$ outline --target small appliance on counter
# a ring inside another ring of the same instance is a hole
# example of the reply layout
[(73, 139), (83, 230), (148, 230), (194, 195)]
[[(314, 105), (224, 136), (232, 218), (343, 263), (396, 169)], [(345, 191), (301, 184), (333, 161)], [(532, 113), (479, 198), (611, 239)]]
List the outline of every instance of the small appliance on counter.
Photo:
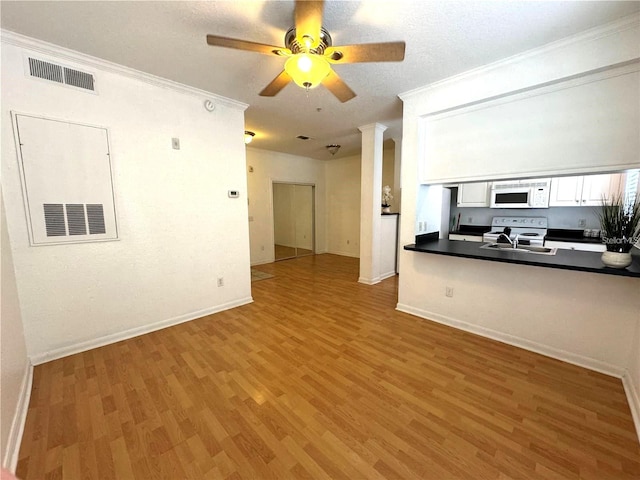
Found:
[(483, 234), (483, 242), (499, 242), (503, 234), (508, 236), (512, 242), (517, 238), (519, 244), (524, 245), (543, 246), (548, 224), (546, 217), (493, 217), (491, 225), (491, 231)]

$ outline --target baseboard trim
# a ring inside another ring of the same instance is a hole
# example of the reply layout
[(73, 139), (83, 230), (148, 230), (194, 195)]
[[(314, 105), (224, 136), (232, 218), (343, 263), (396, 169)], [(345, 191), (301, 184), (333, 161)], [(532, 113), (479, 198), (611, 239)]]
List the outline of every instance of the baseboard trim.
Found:
[(639, 442), (640, 442), (640, 398), (637, 393), (640, 389), (640, 385), (635, 385), (631, 376), (627, 369), (622, 376), (622, 380), (634, 423)]
[(275, 260), (273, 259), (267, 259), (265, 260), (261, 260), (251, 263), (250, 266), (252, 267), (265, 264), (274, 263)]
[(395, 271), (391, 271), (380, 275), (380, 281), (381, 281), (394, 276), (397, 274)]
[(33, 379), (33, 372), (34, 368), (32, 364), (28, 364), (26, 367), (14, 416), (11, 426), (8, 439), (4, 458), (3, 459), (2, 466), (12, 472), (15, 472), (19, 458), (19, 452), (25, 426), (31, 394)]
[(254, 302), (252, 297), (247, 297), (237, 300), (213, 307), (193, 312), (139, 327), (112, 334), (107, 335), (83, 342), (30, 356), (31, 364), (37, 365), (68, 356), (121, 341), (189, 321)]
[(472, 333), (553, 358), (572, 364), (618, 378), (623, 378), (625, 371), (624, 369), (599, 360), (583, 356), (535, 342), (526, 339), (472, 324), (445, 316), (437, 314), (403, 304), (397, 303), (396, 310), (406, 313), (428, 320)]
[(367, 279), (363, 277), (359, 277), (358, 282), (359, 283), (360, 283), (368, 285), (374, 285), (380, 282), (381, 280), (380, 276), (373, 279)]

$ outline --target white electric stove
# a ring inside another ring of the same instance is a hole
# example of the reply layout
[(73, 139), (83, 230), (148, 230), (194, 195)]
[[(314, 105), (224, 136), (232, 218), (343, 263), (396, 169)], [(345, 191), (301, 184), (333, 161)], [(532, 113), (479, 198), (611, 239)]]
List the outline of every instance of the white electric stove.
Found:
[[(493, 217), (491, 227), (491, 231), (483, 234), (483, 241), (488, 242), (499, 242), (502, 233), (508, 235), (512, 242), (516, 240), (519, 244), (540, 246), (544, 246), (544, 238), (547, 232), (547, 217)], [(503, 236), (502, 240), (506, 241)]]

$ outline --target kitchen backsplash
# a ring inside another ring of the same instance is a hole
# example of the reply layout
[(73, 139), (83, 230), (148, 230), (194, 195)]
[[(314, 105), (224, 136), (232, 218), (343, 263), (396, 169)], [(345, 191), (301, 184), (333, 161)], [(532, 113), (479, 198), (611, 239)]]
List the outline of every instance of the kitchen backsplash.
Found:
[[(595, 207), (551, 207), (547, 209), (497, 209), (477, 207), (478, 208), (459, 208), (456, 204), (456, 196), (452, 195), (453, 200), (451, 204), (450, 213), (450, 218), (456, 217), (460, 212), (460, 224), (471, 225), (491, 225), (491, 221), (494, 216), (532, 216), (546, 217), (548, 220), (548, 227), (559, 229), (591, 229), (600, 228), (599, 222), (595, 212)], [(584, 225), (579, 224), (581, 219), (584, 220)]]

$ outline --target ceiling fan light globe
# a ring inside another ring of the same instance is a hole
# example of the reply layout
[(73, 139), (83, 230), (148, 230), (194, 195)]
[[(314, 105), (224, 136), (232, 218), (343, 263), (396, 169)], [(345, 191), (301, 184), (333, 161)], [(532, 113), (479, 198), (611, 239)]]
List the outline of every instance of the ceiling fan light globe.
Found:
[(297, 85), (303, 88), (308, 89), (317, 87), (329, 73), (331, 69), (330, 65), (325, 58), (317, 54), (303, 53), (292, 55), (285, 63), (285, 70)]

